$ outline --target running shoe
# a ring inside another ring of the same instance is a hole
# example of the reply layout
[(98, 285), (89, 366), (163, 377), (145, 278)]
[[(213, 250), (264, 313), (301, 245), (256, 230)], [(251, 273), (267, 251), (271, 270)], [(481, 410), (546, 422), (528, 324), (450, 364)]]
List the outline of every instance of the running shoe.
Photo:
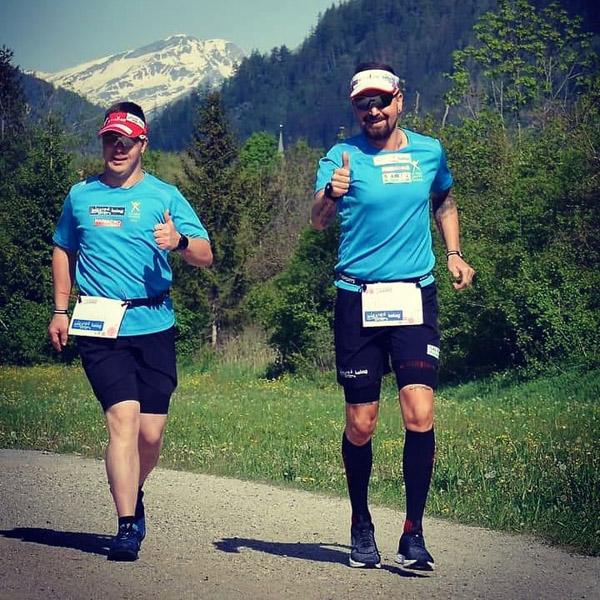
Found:
[(118, 532), (111, 542), (108, 554), (108, 560), (119, 561), (133, 561), (137, 560), (140, 547), (140, 541), (139, 532), (134, 522), (120, 525)]
[(145, 512), (143, 501), (144, 492), (140, 489), (138, 493), (135, 512), (135, 524), (138, 530), (138, 533), (140, 544), (144, 539), (146, 535)]
[(352, 547), (349, 559), (349, 565), (352, 567), (368, 567), (381, 568), (381, 558), (375, 541), (374, 532), (374, 526), (371, 521), (365, 520), (361, 520), (351, 526), (351, 545)]
[(404, 567), (417, 570), (431, 571), (435, 569), (434, 559), (425, 547), (425, 542), (422, 534), (415, 534), (403, 533), (400, 539), (396, 561)]

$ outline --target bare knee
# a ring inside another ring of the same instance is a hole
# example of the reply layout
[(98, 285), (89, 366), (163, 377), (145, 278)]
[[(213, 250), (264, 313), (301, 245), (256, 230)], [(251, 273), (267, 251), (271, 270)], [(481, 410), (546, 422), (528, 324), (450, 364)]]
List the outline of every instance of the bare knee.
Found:
[(431, 387), (421, 384), (403, 386), (399, 393), (399, 397), (405, 428), (412, 431), (422, 432), (428, 431), (433, 427), (434, 415), (434, 405), (433, 390)]
[(140, 420), (139, 440), (141, 447), (151, 449), (159, 449), (162, 443), (163, 435), (166, 424), (167, 415), (142, 414)]
[(347, 405), (346, 418), (346, 428), (345, 430), (346, 436), (351, 443), (358, 446), (366, 444), (371, 438), (375, 430), (378, 416), (378, 403), (373, 403), (366, 405)]
[(139, 403), (134, 401), (125, 401), (112, 406), (105, 412), (107, 426), (109, 434), (109, 440), (111, 444), (128, 445), (134, 445), (138, 436), (140, 426), (139, 413)]
[(139, 441), (142, 446), (149, 448), (155, 449), (160, 447), (162, 443), (163, 435), (162, 430), (160, 431), (154, 430), (140, 429), (139, 436)]

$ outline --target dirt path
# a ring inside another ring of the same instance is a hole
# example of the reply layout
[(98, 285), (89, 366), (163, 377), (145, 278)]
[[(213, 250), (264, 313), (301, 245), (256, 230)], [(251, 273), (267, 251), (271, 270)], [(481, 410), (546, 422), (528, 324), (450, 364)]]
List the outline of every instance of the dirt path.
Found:
[(158, 469), (147, 484), (148, 535), (138, 562), (126, 564), (106, 561), (106, 544), (115, 524), (101, 461), (37, 452), (0, 450), (0, 599), (96, 599), (145, 598), (178, 599), (319, 599), (424, 598), (538, 599), (597, 598), (600, 587), (600, 559), (573, 555), (531, 539), (428, 520), (427, 539), (439, 566), (435, 575), (425, 576), (404, 572), (393, 562), (402, 516), (401, 512), (376, 507), (373, 512), (383, 563), (381, 571), (347, 568), (349, 507), (347, 501), (236, 480)]

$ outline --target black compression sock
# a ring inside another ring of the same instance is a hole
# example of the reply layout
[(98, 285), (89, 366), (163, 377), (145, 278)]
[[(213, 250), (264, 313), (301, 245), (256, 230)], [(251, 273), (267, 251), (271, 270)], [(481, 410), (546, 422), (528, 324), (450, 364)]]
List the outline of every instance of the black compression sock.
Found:
[(143, 500), (144, 493), (142, 489), (143, 488), (139, 488), (138, 493), (136, 504), (135, 513), (135, 517), (138, 518), (144, 517), (145, 515)]
[(371, 440), (362, 446), (356, 446), (349, 441), (344, 433), (342, 441), (342, 454), (345, 467), (348, 489), (352, 510), (352, 522), (354, 523), (360, 520), (371, 520), (371, 516), (368, 509), (368, 489), (372, 466), (372, 444)]
[(406, 430), (405, 442), (403, 456), (403, 469), (406, 493), (406, 520), (404, 526), (404, 533), (422, 533), (422, 520), (431, 480), (435, 453), (435, 437), (433, 427), (429, 432), (418, 432)]

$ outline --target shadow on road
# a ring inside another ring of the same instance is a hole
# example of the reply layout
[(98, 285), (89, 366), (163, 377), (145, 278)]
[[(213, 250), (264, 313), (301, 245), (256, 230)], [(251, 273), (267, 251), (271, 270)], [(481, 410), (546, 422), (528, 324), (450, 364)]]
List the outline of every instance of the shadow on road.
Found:
[(90, 533), (62, 531), (57, 531), (52, 529), (19, 527), (9, 530), (0, 530), (0, 535), (13, 539), (19, 539), (25, 542), (29, 542), (41, 544), (49, 546), (70, 548), (78, 550), (83, 552), (107, 556), (108, 554), (108, 545), (112, 536)]
[[(238, 553), (241, 548), (245, 548), (274, 555), (328, 563), (336, 563), (348, 565), (348, 546), (335, 543), (330, 544), (322, 543), (287, 543), (235, 537), (223, 539), (212, 543), (219, 550), (229, 553)], [(410, 572), (394, 566), (382, 565), (382, 569), (401, 576), (411, 578), (428, 576), (418, 573)]]

